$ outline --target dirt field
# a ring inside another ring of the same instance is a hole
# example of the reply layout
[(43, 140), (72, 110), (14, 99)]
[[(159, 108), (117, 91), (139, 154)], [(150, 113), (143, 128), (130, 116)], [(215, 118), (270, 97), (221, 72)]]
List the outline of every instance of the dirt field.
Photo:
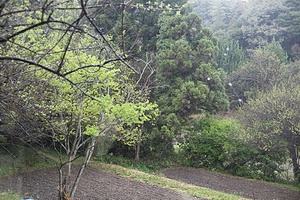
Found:
[[(155, 185), (150, 185), (113, 174), (104, 172), (90, 167), (88, 167), (84, 174), (76, 196), (76, 200), (91, 200), (95, 199), (102, 200), (148, 200), (184, 200), (201, 199), (182, 194), (170, 189), (163, 188)], [(282, 200), (300, 200), (300, 195), (298, 192), (281, 188), (273, 184), (267, 184), (263, 182), (252, 181), (219, 174), (196, 169), (184, 168), (173, 168), (162, 171), (168, 177), (201, 186), (210, 188), (228, 193), (240, 194), (242, 196), (253, 199), (267, 200), (271, 199)], [(57, 199), (57, 171), (53, 169), (45, 171), (37, 171), (29, 173), (21, 174), (0, 180), (0, 191), (10, 190), (15, 191), (21, 194), (27, 194), (31, 196), (35, 199), (52, 200)]]
[(244, 197), (257, 200), (300, 200), (300, 193), (296, 191), (281, 188), (275, 184), (271, 184), (264, 182), (249, 180), (243, 178), (239, 178), (225, 175), (218, 173), (209, 172), (204, 170), (199, 169), (185, 168), (171, 168), (173, 169), (168, 169), (162, 172), (166, 175), (166, 177), (182, 181), (188, 183), (203, 187), (210, 188), (219, 191), (221, 191), (232, 194), (237, 194)]
[[(123, 177), (108, 173), (89, 167), (85, 171), (76, 196), (76, 200), (144, 200), (151, 200), (149, 199), (158, 200), (191, 200), (196, 198), (184, 194), (178, 193), (173, 190), (164, 188), (157, 186), (131, 180)], [(46, 171), (37, 171), (30, 173), (22, 174), (7, 178), (1, 181), (0, 186), (0, 190), (10, 190), (15, 191), (21, 194), (27, 194), (36, 199), (49, 200), (53, 200), (57, 199), (57, 185), (58, 187), (57, 179), (58, 175), (56, 170), (48, 170)]]

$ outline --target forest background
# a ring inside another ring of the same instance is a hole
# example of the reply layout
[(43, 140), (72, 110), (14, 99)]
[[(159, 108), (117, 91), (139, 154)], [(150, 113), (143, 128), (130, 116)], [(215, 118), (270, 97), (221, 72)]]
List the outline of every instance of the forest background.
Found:
[(130, 1), (120, 0), (42, 1), (0, 1), (0, 135), (2, 174), (6, 174), (8, 170), (17, 171), (14, 163), (7, 162), (12, 157), (24, 165), (35, 161), (21, 160), (29, 147), (39, 157), (43, 157), (45, 151), (54, 150), (61, 159), (58, 166), (61, 195), (65, 184), (72, 197), (76, 191), (76, 186), (80, 178), (71, 185), (72, 164), (83, 157), (80, 175), (91, 158), (107, 161), (120, 157), (151, 162), (157, 161), (164, 163), (212, 169), (246, 177), (271, 181), (300, 181), (299, 168), (300, 126), (299, 120), (300, 104), (299, 68), (300, 62), (300, 3), (296, 0), (201, 0), (195, 1), (178, 0), (152, 1), (134, 0)]

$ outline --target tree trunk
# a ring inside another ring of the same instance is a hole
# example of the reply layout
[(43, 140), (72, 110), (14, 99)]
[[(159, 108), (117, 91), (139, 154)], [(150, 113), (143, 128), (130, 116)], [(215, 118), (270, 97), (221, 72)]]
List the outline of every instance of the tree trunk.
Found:
[(136, 154), (135, 159), (138, 160), (139, 160), (140, 156), (140, 142), (138, 142), (136, 146)]
[(289, 144), (291, 145), (288, 147), (288, 151), (289, 150), (292, 161), (293, 167), (294, 178), (298, 183), (299, 181), (299, 168), (297, 154), (296, 149), (293, 144)]
[(91, 141), (88, 146), (87, 149), (85, 156), (85, 158), (84, 162), (79, 171), (76, 178), (75, 179), (72, 189), (70, 193), (71, 199), (74, 199), (75, 193), (77, 189), (78, 185), (84, 171), (84, 170), (88, 164), (93, 154), (94, 149), (96, 142), (96, 137), (92, 137)]
[(62, 167), (60, 167), (59, 170), (59, 185), (58, 192), (59, 200), (62, 200), (62, 196), (63, 186), (63, 174)]

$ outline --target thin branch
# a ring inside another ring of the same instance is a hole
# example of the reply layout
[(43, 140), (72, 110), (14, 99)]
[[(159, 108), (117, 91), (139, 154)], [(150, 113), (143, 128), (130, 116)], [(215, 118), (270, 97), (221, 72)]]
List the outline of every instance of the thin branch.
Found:
[(0, 38), (0, 43), (2, 43), (6, 42), (12, 38), (13, 38), (23, 33), (25, 33), (25, 32), (35, 28), (46, 24), (50, 22), (48, 21), (43, 21), (45, 22), (41, 22), (30, 26), (24, 29), (13, 34), (12, 35)]
[(102, 32), (100, 29), (91, 18), (88, 14), (85, 6), (86, 6), (84, 2), (84, 0), (79, 1), (81, 2), (81, 6), (84, 14), (88, 20), (91, 24), (93, 26), (103, 39), (108, 45), (109, 47), (113, 52), (116, 57), (129, 68), (135, 72), (135, 73), (139, 74), (140, 73), (129, 64), (120, 56), (112, 45)]
[[(64, 61), (70, 45), (76, 30), (75, 28), (71, 33), (70, 37), (68, 39), (67, 44), (64, 51), (63, 56), (62, 56), (60, 64), (59, 64), (57, 72), (60, 73), (61, 69), (63, 66)], [(77, 27), (80, 21), (83, 17), (84, 16), (82, 12), (79, 17), (72, 25), (73, 28), (74, 24), (76, 28)], [(67, 31), (66, 29), (66, 32), (72, 27), (70, 26), (69, 26)]]
[(60, 77), (61, 77), (68, 82), (85, 95), (94, 100), (99, 102), (99, 99), (89, 94), (80, 87), (75, 83), (71, 80), (67, 78), (64, 74), (59, 73), (55, 70), (52, 69), (48, 67), (30, 60), (22, 58), (15, 57), (9, 56), (0, 56), (0, 61), (3, 60), (11, 60), (18, 61), (29, 64), (30, 65), (36, 66), (49, 72)]
[(122, 0), (122, 5), (121, 20), (121, 29), (122, 45), (122, 49), (124, 53), (125, 51), (125, 45), (124, 38), (125, 32), (124, 27), (125, 7), (125, 0)]
[(59, 76), (63, 76), (61, 75), (54, 70), (44, 65), (34, 62), (34, 61), (23, 58), (16, 57), (10, 56), (0, 56), (0, 60), (11, 60), (18, 61), (29, 64), (29, 65), (33, 65), (43, 69), (54, 74), (58, 75)]
[(103, 65), (99, 64), (96, 64), (92, 65), (88, 65), (79, 67), (75, 69), (69, 71), (63, 74), (63, 76), (66, 76), (76, 72), (80, 70), (89, 69), (87, 68), (91, 68), (95, 67), (93, 68), (98, 67), (98, 68), (105, 67)]
[(83, 31), (80, 29), (77, 28), (79, 27), (73, 26), (73, 25), (63, 21), (53, 20), (48, 19), (47, 21), (43, 21), (38, 23), (25, 28), (24, 29), (10, 35), (2, 37), (0, 37), (0, 43), (2, 43), (6, 42), (11, 39), (15, 37), (32, 29), (48, 24), (53, 23), (57, 23), (67, 25), (70, 27), (72, 27), (78, 30)]

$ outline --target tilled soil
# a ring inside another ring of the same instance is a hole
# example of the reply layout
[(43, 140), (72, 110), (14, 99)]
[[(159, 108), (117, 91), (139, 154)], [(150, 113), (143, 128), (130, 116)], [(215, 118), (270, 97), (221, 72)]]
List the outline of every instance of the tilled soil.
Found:
[(185, 168), (172, 168), (163, 171), (166, 177), (173, 179), (179, 180), (187, 183), (192, 184), (203, 187), (209, 188), (231, 194), (236, 194), (248, 198), (258, 200), (300, 200), (300, 193), (296, 191), (279, 187), (278, 185), (259, 181), (248, 180), (243, 178), (234, 177), (218, 173), (210, 172), (201, 169)]
[[(135, 181), (128, 178), (109, 173), (89, 167), (85, 170), (76, 194), (76, 200), (131, 200), (188, 200), (197, 199), (186, 194), (183, 194), (170, 189), (160, 187), (156, 185), (150, 185), (139, 181)], [(300, 200), (300, 193), (296, 191), (282, 188), (274, 184), (258, 181), (249, 180), (242, 178), (234, 177), (218, 173), (210, 172), (205, 170), (189, 168), (173, 168), (162, 171), (169, 178), (179, 180), (187, 183), (220, 191), (232, 194), (236, 194), (247, 198), (259, 200)], [(57, 180), (58, 174), (57, 170), (53, 169), (49, 170), (43, 170), (20, 174), (5, 178), (0, 180), (0, 192), (9, 190), (17, 192), (21, 194), (27, 194), (35, 199), (52, 200), (57, 199), (57, 188), (58, 184)], [(199, 200), (202, 198), (196, 198)]]
[[(89, 167), (85, 170), (76, 194), (76, 200), (151, 200), (191, 200), (196, 198), (180, 193), (170, 189), (160, 187), (156, 185), (151, 185), (113, 174), (105, 172)], [(49, 200), (53, 200), (57, 199), (58, 192), (57, 188), (58, 184), (57, 180), (58, 174), (57, 170), (51, 169), (52, 170), (37, 171), (16, 175), (0, 180), (0, 191), (6, 191), (8, 190), (17, 192), (21, 194), (26, 194), (35, 199)]]

